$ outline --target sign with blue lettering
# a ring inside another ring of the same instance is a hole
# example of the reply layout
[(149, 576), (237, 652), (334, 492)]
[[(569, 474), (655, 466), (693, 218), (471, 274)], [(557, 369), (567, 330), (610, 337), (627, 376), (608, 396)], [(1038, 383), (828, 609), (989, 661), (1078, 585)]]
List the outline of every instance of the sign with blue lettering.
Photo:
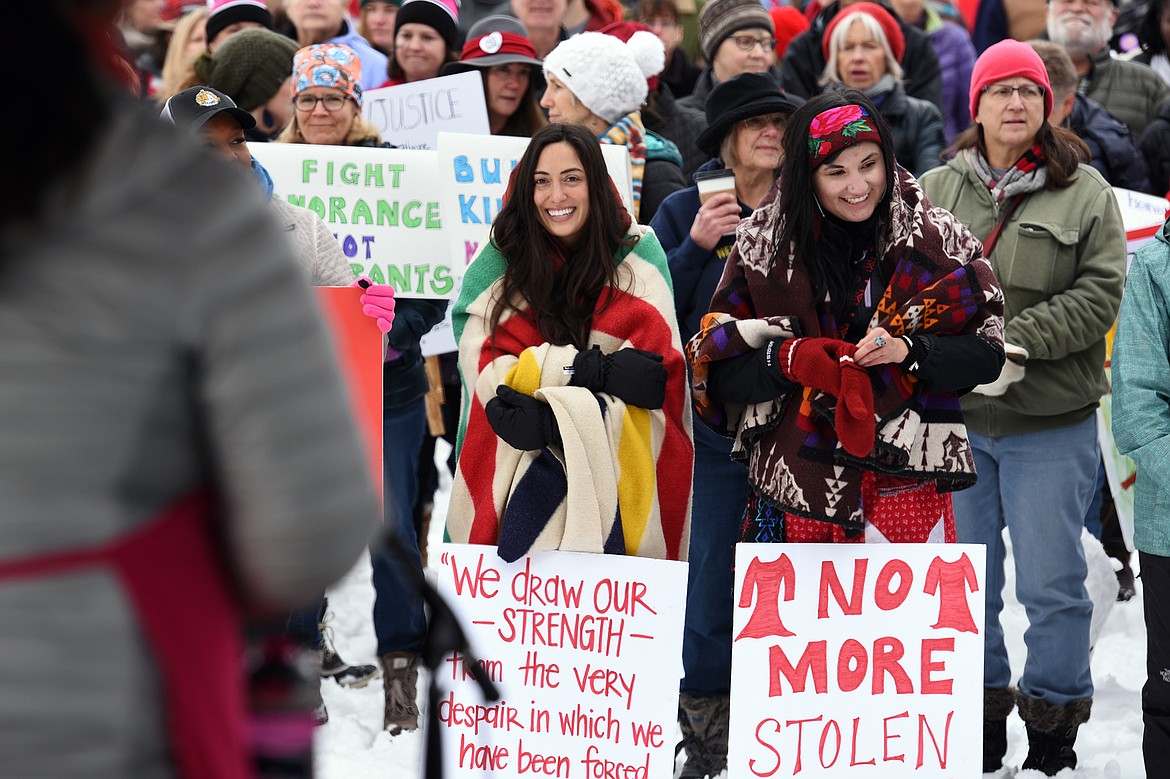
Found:
[[(445, 219), (444, 230), (451, 243), (450, 255), (455, 262), (469, 263), (482, 241), (487, 239), (492, 222), (502, 206), (510, 174), (527, 148), (528, 139), (504, 136), (476, 135), (441, 132), (438, 141), (438, 163), (441, 179), (441, 202)], [(600, 144), (607, 169), (627, 209), (632, 211), (632, 195), (629, 156), (625, 146)]]

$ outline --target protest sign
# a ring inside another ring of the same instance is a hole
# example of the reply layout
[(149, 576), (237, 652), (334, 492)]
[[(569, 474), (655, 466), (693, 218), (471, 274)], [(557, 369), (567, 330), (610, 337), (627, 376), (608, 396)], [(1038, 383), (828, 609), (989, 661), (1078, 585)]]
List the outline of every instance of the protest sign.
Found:
[[(529, 139), (504, 136), (474, 135), (440, 132), (438, 142), (438, 165), (442, 179), (441, 201), (452, 258), (462, 258), (464, 265), (470, 261), (481, 242), (487, 239), (491, 223), (499, 212), (511, 173), (528, 146)], [(632, 192), (628, 149), (623, 146), (600, 144), (607, 168), (627, 209), (632, 212)]]
[(487, 135), (490, 131), (484, 96), (483, 80), (478, 69), (448, 76), (437, 77), (391, 87), (385, 87), (366, 91), (363, 96), (362, 115), (378, 129), (383, 139), (402, 149), (435, 149), (437, 134), (440, 130)]
[(252, 154), (274, 179), (274, 196), (309, 209), (325, 220), (338, 240), (355, 273), (366, 275), (376, 283), (392, 285), (401, 297), (448, 298), (454, 296), (464, 265), (450, 262), (448, 239), (443, 235), (435, 152), (429, 151), (277, 143), (252, 145)]
[(383, 456), (382, 439), (383, 417), (382, 378), (383, 337), (373, 319), (364, 314), (359, 300), (362, 290), (355, 287), (317, 287), (318, 300), (330, 329), (342, 374), (345, 380), (353, 418), (365, 445), (366, 456), (373, 483), (380, 495), (383, 481)]
[(672, 776), (679, 682), (682, 674), (681, 647), (687, 573), (686, 563), (634, 557), (543, 551), (506, 564), (491, 546), (445, 544), (431, 557), (439, 560), (438, 588), (460, 618), (482, 669), (502, 692), (499, 702), (485, 702), (462, 664), (463, 656), (451, 655), (441, 666), (436, 678), (443, 688), (438, 708), (447, 777), (621, 777), (625, 779), (655, 779)]
[(1113, 187), (1121, 214), (1127, 242), (1127, 267), (1137, 249), (1156, 234), (1161, 227), (1166, 217), (1167, 210), (1170, 205), (1166, 198), (1121, 188)]
[(728, 776), (735, 777), (855, 777), (961, 779), (981, 776), (983, 703), (984, 546), (963, 544), (738, 544), (737, 552)]

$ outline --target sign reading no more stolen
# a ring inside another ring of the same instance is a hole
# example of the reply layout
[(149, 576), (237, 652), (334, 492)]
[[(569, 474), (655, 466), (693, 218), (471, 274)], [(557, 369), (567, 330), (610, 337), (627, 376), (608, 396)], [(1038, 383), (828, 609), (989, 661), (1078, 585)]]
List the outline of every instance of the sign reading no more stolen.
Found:
[(729, 769), (730, 777), (848, 777), (974, 779), (982, 774), (984, 546), (964, 544), (877, 544), (741, 544), (737, 546)]

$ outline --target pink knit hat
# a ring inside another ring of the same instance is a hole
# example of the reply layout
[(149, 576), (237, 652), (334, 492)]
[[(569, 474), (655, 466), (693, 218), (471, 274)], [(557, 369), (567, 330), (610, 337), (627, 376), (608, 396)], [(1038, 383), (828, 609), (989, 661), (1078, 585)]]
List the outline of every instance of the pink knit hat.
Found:
[(1016, 77), (1023, 77), (1044, 88), (1044, 115), (1046, 119), (1053, 111), (1053, 99), (1048, 74), (1041, 58), (1029, 44), (1011, 39), (1006, 39), (989, 47), (980, 55), (975, 64), (971, 75), (970, 98), (970, 115), (976, 117), (980, 98), (985, 87), (1000, 80)]

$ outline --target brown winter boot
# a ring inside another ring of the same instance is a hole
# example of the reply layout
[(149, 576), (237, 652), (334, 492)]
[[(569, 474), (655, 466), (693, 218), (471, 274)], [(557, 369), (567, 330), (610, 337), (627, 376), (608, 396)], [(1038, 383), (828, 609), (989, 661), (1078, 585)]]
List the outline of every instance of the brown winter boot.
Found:
[(394, 652), (382, 656), (384, 696), (384, 728), (394, 736), (406, 731), (412, 731), (418, 728), (419, 712), (416, 699), (419, 658), (411, 653)]
[(1059, 707), (1020, 694), (1017, 701), (1021, 717), (1026, 722), (1029, 745), (1028, 755), (1021, 768), (1039, 770), (1047, 776), (1054, 776), (1064, 768), (1076, 768), (1077, 758), (1074, 747), (1079, 726), (1089, 719), (1092, 698), (1074, 700), (1064, 707)]
[(678, 779), (702, 779), (716, 776), (727, 768), (727, 759), (729, 724), (729, 695), (701, 696), (682, 692), (679, 701), (679, 720), (683, 736), (682, 746), (685, 750), (687, 757)]

